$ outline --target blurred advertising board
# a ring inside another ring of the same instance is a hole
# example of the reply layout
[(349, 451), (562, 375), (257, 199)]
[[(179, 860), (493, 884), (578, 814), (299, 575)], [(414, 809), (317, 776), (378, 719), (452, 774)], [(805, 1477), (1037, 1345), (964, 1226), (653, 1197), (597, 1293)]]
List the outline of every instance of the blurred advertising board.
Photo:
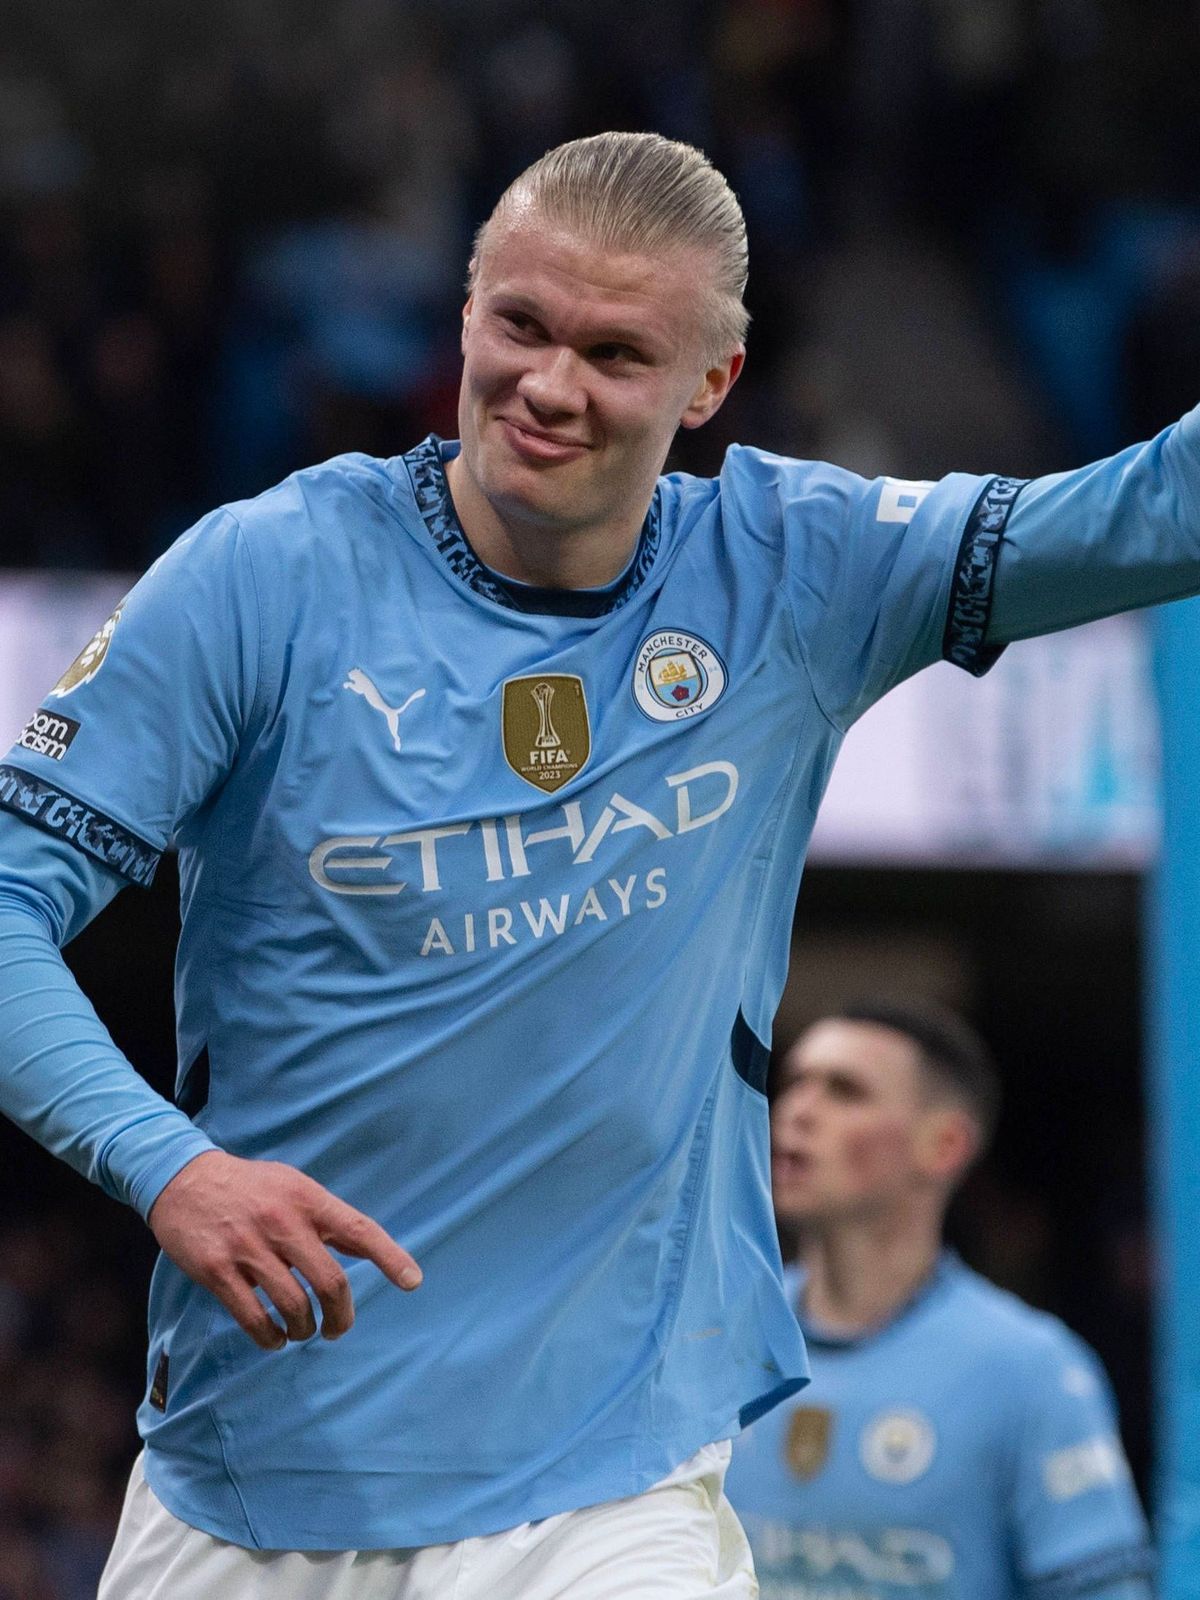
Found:
[(942, 662), (902, 684), (865, 715), (846, 738), (818, 823), (809, 859), (830, 864), (888, 864), (1071, 869), (1143, 869), (1155, 860), (1159, 835), (1158, 722), (1151, 675), (1151, 628), (1145, 615), (1129, 614), (1012, 646), (981, 681)]
[[(1159, 830), (1158, 727), (1150, 673), (1150, 630), (1144, 617), (1131, 614), (1011, 647), (982, 681), (941, 663), (898, 687), (851, 728), (834, 773), (813, 839), (810, 860), (826, 864), (1141, 870), (1155, 858)], [(6, 749), (53, 684), (131, 585), (129, 575), (12, 573), (0, 576), (0, 750)]]

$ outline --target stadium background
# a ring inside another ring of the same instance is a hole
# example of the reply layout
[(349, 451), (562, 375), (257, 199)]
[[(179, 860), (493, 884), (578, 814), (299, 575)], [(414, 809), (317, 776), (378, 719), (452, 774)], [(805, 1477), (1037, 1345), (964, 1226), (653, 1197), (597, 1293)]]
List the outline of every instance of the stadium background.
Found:
[[(732, 438), (898, 476), (931, 477), (953, 468), (1030, 474), (1077, 463), (1157, 430), (1200, 396), (1200, 7), (1175, 0), (577, 0), (542, 7), (511, 0), (35, 0), (5, 0), (0, 38), (0, 566), (138, 571), (199, 512), (344, 448), (390, 454), (453, 424), (460, 289), (470, 234), (509, 177), (554, 142), (605, 127), (652, 127), (704, 146), (738, 189), (751, 228), (753, 326), (747, 375), (712, 426), (681, 441), (675, 466), (709, 471)], [(997, 1048), (1008, 1088), (996, 1153), (973, 1180), (955, 1225), (965, 1254), (1001, 1282), (1061, 1314), (1097, 1346), (1117, 1385), (1129, 1450), (1144, 1491), (1154, 1489), (1148, 1333), (1154, 1271), (1144, 1204), (1141, 881), (1134, 872), (955, 869), (814, 867), (800, 897), (797, 975), (784, 1008), (787, 1027), (870, 980), (917, 989), (964, 1006)], [(139, 1223), (7, 1128), (0, 1129), (0, 1600), (84, 1600), (93, 1590), (133, 1450), (151, 1241)], [(150, 896), (129, 893), (70, 949), (70, 960), (124, 1049), (164, 1089), (172, 1072), (170, 981), (176, 885), (165, 869)]]

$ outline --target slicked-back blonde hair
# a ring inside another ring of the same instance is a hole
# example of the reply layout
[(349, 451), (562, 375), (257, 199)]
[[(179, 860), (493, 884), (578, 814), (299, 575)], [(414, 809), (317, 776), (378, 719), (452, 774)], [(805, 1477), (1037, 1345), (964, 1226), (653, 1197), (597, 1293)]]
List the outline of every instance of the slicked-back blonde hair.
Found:
[(521, 173), (501, 196), (492, 213), (476, 234), (467, 285), (473, 292), (490, 230), (515, 212), (530, 209), (599, 247), (649, 255), (685, 248), (708, 254), (713, 266), (711, 285), (698, 287), (705, 301), (705, 359), (719, 363), (743, 342), (750, 319), (742, 300), (749, 267), (744, 217), (728, 182), (696, 147), (652, 133), (608, 132), (558, 145)]

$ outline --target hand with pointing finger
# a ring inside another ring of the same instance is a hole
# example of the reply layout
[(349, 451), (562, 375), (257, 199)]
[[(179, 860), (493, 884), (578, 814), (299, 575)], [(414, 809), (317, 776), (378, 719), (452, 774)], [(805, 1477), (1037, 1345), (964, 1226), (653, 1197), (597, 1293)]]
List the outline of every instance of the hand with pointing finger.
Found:
[[(327, 1246), (349, 1256), (372, 1261), (391, 1282), (406, 1291), (418, 1287), (423, 1277), (417, 1263), (378, 1223), (341, 1200), (299, 1170), (277, 1162), (241, 1159), (218, 1150), (194, 1157), (163, 1189), (150, 1211), (149, 1224), (161, 1248), (186, 1273), (221, 1302), (251, 1339), (264, 1349), (279, 1349), (289, 1340), (307, 1340), (318, 1331), (304, 1279), (321, 1307), (321, 1333), (325, 1339), (337, 1339), (353, 1325), (354, 1309), (348, 1277)], [(261, 1288), (280, 1316), (281, 1328), (253, 1290)]]

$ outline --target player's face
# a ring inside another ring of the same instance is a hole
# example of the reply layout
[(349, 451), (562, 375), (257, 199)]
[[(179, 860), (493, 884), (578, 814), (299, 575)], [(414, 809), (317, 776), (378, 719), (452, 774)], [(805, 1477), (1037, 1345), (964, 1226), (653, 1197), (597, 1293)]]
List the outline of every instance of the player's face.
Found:
[(503, 222), (488, 241), (463, 318), (464, 371), (459, 406), (462, 460), (472, 494), (480, 494), (506, 526), (554, 531), (639, 527), (675, 431), (700, 425), (717, 409), (741, 366), (741, 351), (715, 367), (705, 361), (703, 304), (696, 285), (709, 269), (706, 257), (689, 250), (654, 256), (603, 250), (527, 211)]
[(893, 1030), (872, 1024), (828, 1019), (813, 1026), (792, 1047), (783, 1061), (783, 1086), (772, 1111), (772, 1172), (775, 1207), (781, 1219), (797, 1226), (874, 1217), (902, 1203), (924, 1176), (923, 1147), (932, 1114), (924, 1096), (921, 1066), (914, 1043)]

